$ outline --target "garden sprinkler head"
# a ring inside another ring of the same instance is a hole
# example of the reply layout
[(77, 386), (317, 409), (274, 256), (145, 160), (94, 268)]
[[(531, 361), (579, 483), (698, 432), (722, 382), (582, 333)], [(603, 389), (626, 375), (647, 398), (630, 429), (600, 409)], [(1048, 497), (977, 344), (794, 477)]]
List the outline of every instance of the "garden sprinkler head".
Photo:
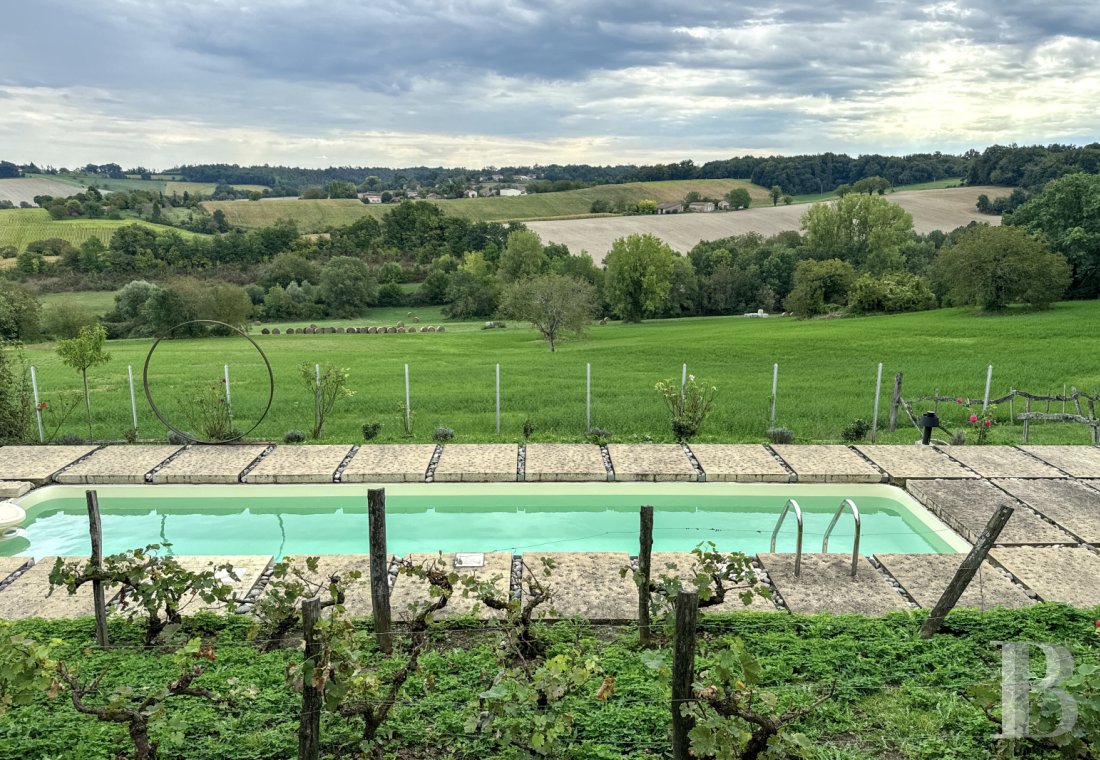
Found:
[(920, 418), (918, 423), (921, 429), (922, 433), (921, 445), (930, 446), (932, 430), (940, 426), (940, 421), (937, 414), (933, 411), (926, 411)]

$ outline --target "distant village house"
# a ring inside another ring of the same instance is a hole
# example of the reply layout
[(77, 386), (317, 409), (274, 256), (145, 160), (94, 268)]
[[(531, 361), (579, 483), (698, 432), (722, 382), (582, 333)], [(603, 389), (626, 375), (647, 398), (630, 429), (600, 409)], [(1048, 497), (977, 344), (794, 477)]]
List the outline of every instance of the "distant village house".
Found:
[(679, 203), (665, 203), (657, 206), (657, 214), (675, 214), (683, 212), (683, 205)]
[(689, 211), (699, 213), (707, 213), (715, 211), (715, 203), (708, 201), (699, 201), (691, 203), (688, 207)]

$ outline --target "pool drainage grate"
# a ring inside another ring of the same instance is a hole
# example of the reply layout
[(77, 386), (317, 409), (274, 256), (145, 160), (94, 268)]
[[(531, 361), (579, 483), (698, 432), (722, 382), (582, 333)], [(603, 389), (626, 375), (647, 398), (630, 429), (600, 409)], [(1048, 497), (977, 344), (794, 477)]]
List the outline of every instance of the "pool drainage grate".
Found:
[(344, 470), (348, 466), (359, 450), (361, 446), (357, 444), (352, 446), (351, 450), (347, 454), (336, 469), (333, 475), (333, 482), (337, 483), (341, 483)]
[(248, 465), (244, 469), (238, 476), (238, 482), (247, 483), (247, 477), (251, 471), (257, 467), (264, 459), (275, 451), (276, 446), (273, 444), (267, 446), (263, 452), (262, 452)]
[(789, 483), (794, 483), (798, 481), (797, 475), (793, 469), (774, 449), (771, 445), (765, 445), (764, 447), (776, 462), (782, 466), (787, 473)]
[(162, 470), (170, 464), (190, 448), (190, 444), (182, 446), (170, 456), (144, 475), (144, 481), (147, 483), (152, 483), (154, 479), (155, 474)]
[(607, 481), (612, 482), (616, 480), (615, 472), (608, 448), (605, 444), (599, 444), (600, 449), (607, 476)]
[(425, 475), (425, 482), (429, 483), (434, 482), (434, 473), (444, 449), (444, 444), (437, 444), (429, 463)]
[(517, 464), (516, 476), (517, 482), (525, 482), (526, 450), (526, 443), (518, 445)]
[(697, 482), (706, 482), (706, 474), (697, 458), (686, 443), (681, 442), (681, 447), (695, 470)]

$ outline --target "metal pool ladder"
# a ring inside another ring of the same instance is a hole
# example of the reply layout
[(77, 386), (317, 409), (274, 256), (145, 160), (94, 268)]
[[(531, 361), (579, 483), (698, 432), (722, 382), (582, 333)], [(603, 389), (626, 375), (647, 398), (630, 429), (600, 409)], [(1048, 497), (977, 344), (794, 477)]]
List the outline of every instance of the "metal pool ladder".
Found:
[[(796, 551), (794, 574), (795, 578), (800, 578), (802, 552), (803, 530), (803, 519), (802, 512), (797, 502), (793, 499), (789, 499), (783, 509), (771, 534), (770, 553), (775, 552), (778, 533), (789, 511), (793, 507), (795, 513), (797, 524)], [(857, 529), (857, 546), (858, 544), (858, 527)]]
[(854, 522), (854, 538), (852, 554), (851, 576), (856, 577), (858, 565), (861, 523), (860, 516), (857, 506), (850, 498), (846, 498), (839, 505), (824, 535), (821, 552), (825, 555), (828, 551), (828, 542), (830, 534), (837, 523), (841, 514), (846, 506), (850, 508)]

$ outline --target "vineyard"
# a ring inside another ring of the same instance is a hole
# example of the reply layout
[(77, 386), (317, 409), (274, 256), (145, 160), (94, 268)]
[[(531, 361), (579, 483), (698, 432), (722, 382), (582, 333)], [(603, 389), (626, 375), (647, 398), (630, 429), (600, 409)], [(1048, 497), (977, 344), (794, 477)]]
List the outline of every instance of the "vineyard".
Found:
[[(133, 219), (118, 220), (90, 219), (52, 220), (46, 210), (40, 209), (0, 210), (0, 248), (11, 246), (21, 250), (33, 241), (55, 238), (64, 240), (78, 247), (92, 236), (107, 244), (118, 228), (133, 224), (140, 224), (162, 232), (170, 228)], [(179, 230), (173, 230), (179, 234), (186, 236), (195, 234)]]

